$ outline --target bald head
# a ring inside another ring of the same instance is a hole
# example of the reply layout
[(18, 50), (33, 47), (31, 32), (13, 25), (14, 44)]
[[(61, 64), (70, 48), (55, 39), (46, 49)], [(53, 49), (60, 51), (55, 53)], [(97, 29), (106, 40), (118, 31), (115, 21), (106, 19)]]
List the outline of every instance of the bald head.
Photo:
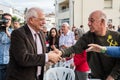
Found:
[(107, 17), (105, 13), (104, 12), (100, 10), (97, 10), (93, 12), (89, 15), (92, 16), (93, 16), (97, 19), (101, 19), (105, 20), (106, 23), (107, 21)]
[(106, 34), (107, 20), (106, 14), (100, 10), (95, 10), (97, 11), (92, 12), (89, 17), (88, 21), (88, 25), (90, 29), (90, 31), (95, 33), (96, 35), (103, 36)]

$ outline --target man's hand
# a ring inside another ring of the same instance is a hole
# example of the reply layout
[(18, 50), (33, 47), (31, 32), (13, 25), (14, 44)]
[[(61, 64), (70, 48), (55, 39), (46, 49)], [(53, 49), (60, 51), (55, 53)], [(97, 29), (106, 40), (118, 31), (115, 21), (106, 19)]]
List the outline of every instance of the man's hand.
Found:
[(10, 39), (10, 34), (8, 30), (10, 28), (6, 27), (5, 32)]
[(116, 80), (111, 76), (109, 75), (106, 80)]
[(68, 47), (64, 45), (62, 45), (61, 44), (60, 48), (64, 49)]
[(48, 54), (48, 60), (53, 63), (56, 63), (61, 60), (61, 56), (60, 58), (61, 55), (57, 54), (53, 51), (50, 51)]
[(53, 50), (55, 53), (60, 55), (61, 57), (62, 53), (62, 52), (54, 46), (53, 45)]
[(105, 49), (105, 47), (95, 44), (90, 44), (87, 46), (91, 46), (87, 49), (85, 50), (88, 52), (92, 51), (97, 52), (101, 52), (104, 47)]
[(51, 47), (54, 51), (55, 47), (56, 49), (55, 45), (51, 45)]

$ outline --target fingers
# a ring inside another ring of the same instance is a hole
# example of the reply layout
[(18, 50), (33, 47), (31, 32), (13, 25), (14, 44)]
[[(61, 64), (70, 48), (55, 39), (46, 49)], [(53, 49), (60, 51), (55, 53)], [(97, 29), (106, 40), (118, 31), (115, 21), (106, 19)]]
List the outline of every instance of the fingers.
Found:
[(88, 44), (89, 47), (93, 46), (94, 47), (98, 46), (96, 45), (98, 44)]
[(50, 51), (48, 54), (48, 58), (50, 62), (55, 63), (56, 63), (61, 60), (61, 56), (60, 58), (61, 55), (57, 54), (53, 51)]
[(62, 52), (56, 48), (54, 50), (55, 53), (60, 55), (61, 57), (62, 53)]
[(53, 50), (56, 50), (57, 48), (56, 49), (55, 45), (52, 46)]
[(89, 48), (85, 50), (88, 52), (92, 51), (97, 52), (101, 52), (101, 50), (103, 47), (97, 44), (88, 44)]
[(92, 46), (90, 47), (87, 49), (86, 48), (86, 52), (94, 51), (92, 49), (94, 48)]

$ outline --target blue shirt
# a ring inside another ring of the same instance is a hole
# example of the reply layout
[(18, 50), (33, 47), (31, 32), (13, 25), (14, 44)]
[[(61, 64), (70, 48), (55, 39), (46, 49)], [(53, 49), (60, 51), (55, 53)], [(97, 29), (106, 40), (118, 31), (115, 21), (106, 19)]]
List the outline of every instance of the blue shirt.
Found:
[(108, 46), (106, 47), (107, 49), (106, 54), (113, 57), (120, 57), (120, 47), (114, 46)]
[[(0, 64), (8, 64), (9, 60), (9, 51), (10, 43), (10, 39), (5, 32), (1, 31), (0, 34)], [(13, 29), (9, 28), (8, 31), (11, 33)]]

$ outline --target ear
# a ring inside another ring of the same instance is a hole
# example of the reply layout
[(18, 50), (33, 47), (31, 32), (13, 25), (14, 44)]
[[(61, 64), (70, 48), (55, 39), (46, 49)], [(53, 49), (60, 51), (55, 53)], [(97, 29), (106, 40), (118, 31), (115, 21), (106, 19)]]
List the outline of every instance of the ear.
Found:
[(100, 20), (102, 21), (100, 22), (105, 23), (105, 20), (103, 19)]
[(33, 23), (33, 18), (29, 18), (29, 22), (32, 23)]
[(101, 19), (101, 24), (105, 24), (105, 20), (103, 19)]

